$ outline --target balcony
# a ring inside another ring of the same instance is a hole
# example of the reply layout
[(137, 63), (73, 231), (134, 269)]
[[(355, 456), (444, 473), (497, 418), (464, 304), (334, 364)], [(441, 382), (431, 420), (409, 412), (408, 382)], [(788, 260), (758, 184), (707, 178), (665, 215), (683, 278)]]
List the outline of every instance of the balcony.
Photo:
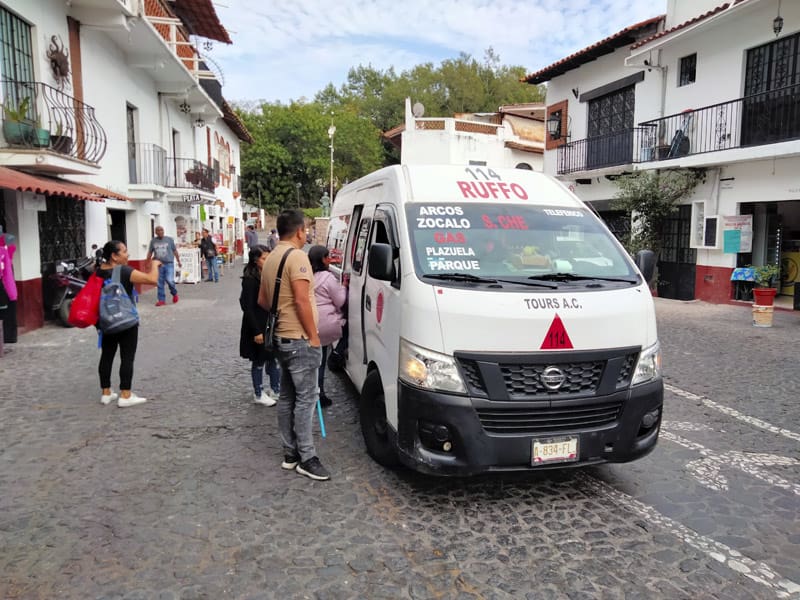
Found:
[(557, 174), (568, 174), (648, 161), (654, 145), (653, 129), (649, 127), (641, 127), (623, 130), (614, 133), (583, 139), (568, 143), (558, 148), (558, 155)]
[(654, 133), (653, 137), (659, 140), (657, 158), (664, 159), (772, 144), (800, 139), (800, 85), (793, 85), (693, 110), (689, 110), (662, 118), (640, 123), (640, 127), (649, 127)]
[(16, 150), (35, 151), (21, 153), (12, 160), (3, 162), (17, 166), (28, 166), (55, 172), (86, 172), (86, 169), (71, 167), (56, 159), (65, 159), (84, 162), (96, 168), (105, 154), (107, 145), (107, 135), (96, 118), (94, 108), (43, 82), (25, 82), (2, 79), (3, 103), (3, 132), (4, 146)]
[(213, 193), (215, 189), (215, 182), (213, 170), (199, 161), (191, 158), (182, 158), (167, 156), (167, 151), (158, 145), (149, 143), (128, 143), (129, 184), (147, 187), (156, 187), (192, 189)]
[[(796, 140), (800, 140), (800, 84), (786, 87), (643, 122), (637, 127), (606, 135), (574, 141), (558, 148), (557, 173), (562, 175), (599, 169), (645, 163), (653, 163), (723, 151), (734, 151)], [(729, 152), (724, 159), (715, 158), (715, 163), (753, 158), (748, 152), (735, 155)], [(703, 166), (704, 162), (701, 157), (691, 166)]]

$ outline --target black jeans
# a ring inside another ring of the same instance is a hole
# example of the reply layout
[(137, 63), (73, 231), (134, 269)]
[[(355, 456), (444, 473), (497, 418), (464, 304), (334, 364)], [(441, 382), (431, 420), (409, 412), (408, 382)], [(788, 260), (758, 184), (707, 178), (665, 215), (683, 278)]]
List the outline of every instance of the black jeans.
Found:
[(121, 360), (119, 373), (120, 379), (120, 390), (131, 390), (134, 362), (138, 341), (138, 324), (124, 331), (113, 334), (103, 334), (99, 367), (100, 387), (104, 389), (111, 387), (111, 374), (113, 361), (119, 346)]

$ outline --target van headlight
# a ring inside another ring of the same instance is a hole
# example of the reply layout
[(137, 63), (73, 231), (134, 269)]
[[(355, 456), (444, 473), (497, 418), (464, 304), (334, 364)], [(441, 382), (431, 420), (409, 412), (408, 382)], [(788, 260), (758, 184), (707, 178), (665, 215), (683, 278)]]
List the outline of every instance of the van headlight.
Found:
[(453, 357), (420, 347), (401, 338), (399, 357), (399, 376), (401, 380), (416, 386), (426, 389), (460, 393), (465, 393), (466, 389), (459, 373)]
[(662, 359), (659, 341), (655, 344), (643, 350), (640, 355), (633, 374), (631, 385), (635, 385), (647, 382), (660, 377), (662, 372)]

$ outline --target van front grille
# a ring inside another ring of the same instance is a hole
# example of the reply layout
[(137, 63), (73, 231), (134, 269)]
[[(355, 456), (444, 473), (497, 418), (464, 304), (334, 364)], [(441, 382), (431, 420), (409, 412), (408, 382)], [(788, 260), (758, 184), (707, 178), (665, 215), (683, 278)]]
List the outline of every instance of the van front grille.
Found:
[(604, 361), (592, 361), (594, 362), (555, 364), (566, 376), (564, 384), (557, 390), (548, 390), (541, 381), (542, 372), (550, 365), (536, 364), (499, 364), (500, 368), (509, 397), (522, 396), (528, 397), (542, 395), (593, 394), (597, 387), (604, 365)]
[[(629, 388), (639, 351), (637, 347), (622, 348), (594, 351), (560, 352), (523, 354), (511, 353), (500, 354), (467, 352), (456, 352), (455, 357), (470, 395), (495, 401), (531, 401), (585, 398), (610, 394)], [(543, 374), (549, 367), (555, 367), (563, 373), (564, 381), (557, 390), (547, 389), (542, 380)]]
[(520, 434), (532, 434), (578, 430), (607, 425), (616, 422), (623, 402), (608, 403), (579, 406), (542, 408), (522, 408), (478, 409), (477, 413), (484, 430), (491, 433)]

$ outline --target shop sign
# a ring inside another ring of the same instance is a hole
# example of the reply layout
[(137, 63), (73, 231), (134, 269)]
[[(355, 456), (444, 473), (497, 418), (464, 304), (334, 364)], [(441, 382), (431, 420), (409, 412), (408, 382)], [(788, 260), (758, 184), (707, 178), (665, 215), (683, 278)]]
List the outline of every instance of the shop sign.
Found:
[(753, 215), (739, 215), (735, 216), (722, 216), (723, 240), (723, 253), (748, 253), (752, 251), (752, 245), (753, 231), (752, 227)]
[(182, 197), (182, 201), (185, 202), (200, 202), (201, 198), (200, 194), (183, 194)]

